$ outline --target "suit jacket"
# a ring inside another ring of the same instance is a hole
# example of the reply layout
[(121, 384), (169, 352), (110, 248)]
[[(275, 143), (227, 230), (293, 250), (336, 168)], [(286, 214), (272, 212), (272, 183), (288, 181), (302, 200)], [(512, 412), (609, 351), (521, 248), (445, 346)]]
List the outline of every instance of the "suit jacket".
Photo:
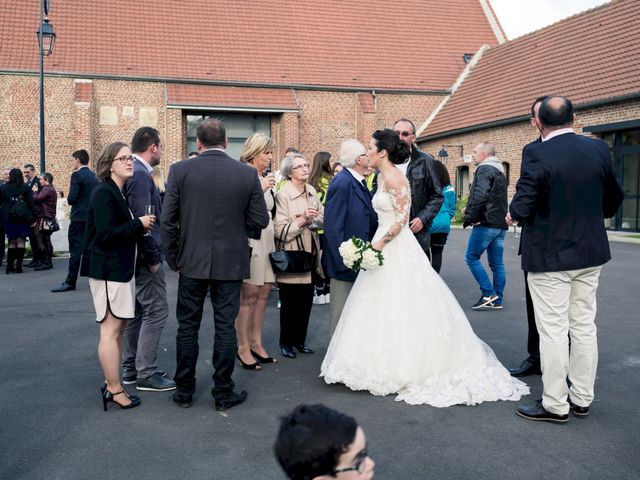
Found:
[(170, 168), (161, 218), (160, 230), (163, 250), (169, 267), (187, 277), (197, 279), (238, 280), (250, 277), (250, 255), (247, 230), (265, 228), (269, 222), (269, 216), (256, 170), (233, 159), (221, 150), (207, 150), (197, 157), (175, 163)]
[(361, 239), (369, 241), (373, 238), (378, 224), (377, 215), (372, 205), (371, 196), (362, 184), (358, 182), (347, 169), (344, 169), (334, 177), (329, 186), (326, 198), (324, 220), (324, 239), (322, 263), (329, 277), (344, 281), (354, 282), (358, 274), (345, 266), (338, 250), (340, 244), (354, 236)]
[[(541, 143), (542, 140), (540, 136), (537, 139), (524, 146), (522, 152), (521, 161), (521, 165), (524, 160), (524, 155), (526, 150), (532, 146)], [(522, 233), (520, 236), (518, 250), (517, 254), (519, 257), (522, 253)], [(522, 171), (522, 167), (521, 166), (521, 171)]]
[(133, 217), (122, 193), (113, 180), (107, 179), (94, 190), (87, 214), (87, 250), (89, 257), (89, 267), (88, 276), (92, 278), (120, 282), (129, 282), (135, 274), (136, 248), (137, 241), (144, 233), (143, 223), (137, 217)]
[(87, 217), (87, 213), (93, 189), (100, 184), (95, 174), (87, 167), (82, 167), (74, 172), (71, 177), (69, 192), (67, 198), (68, 204), (72, 206), (70, 217), (71, 222), (85, 222)]
[[(152, 174), (148, 170), (141, 160), (135, 157), (134, 164), (134, 175), (126, 183), (124, 187), (124, 194), (130, 209), (135, 217), (145, 216), (147, 205), (154, 205), (156, 218), (161, 218), (162, 203), (160, 193), (153, 180)], [(142, 263), (149, 266), (161, 263), (162, 257), (161, 241), (159, 227), (157, 226), (151, 230), (150, 235), (142, 236), (139, 242), (138, 249), (138, 255)]]
[(411, 193), (411, 198), (410, 221), (418, 216), (424, 225), (423, 229), (415, 234), (417, 240), (425, 251), (430, 250), (430, 238), (429, 231), (433, 221), (440, 209), (444, 199), (436, 170), (433, 158), (413, 145), (411, 149), (411, 157), (409, 165), (407, 167), (406, 175), (410, 185)]
[(522, 246), (522, 269), (528, 272), (545, 272), (574, 270), (602, 265), (612, 258), (603, 219), (614, 215), (622, 202), (624, 194), (615, 174), (608, 146), (605, 142), (569, 132), (525, 149), (521, 168), (522, 172), (510, 208), (512, 218), (523, 223)]

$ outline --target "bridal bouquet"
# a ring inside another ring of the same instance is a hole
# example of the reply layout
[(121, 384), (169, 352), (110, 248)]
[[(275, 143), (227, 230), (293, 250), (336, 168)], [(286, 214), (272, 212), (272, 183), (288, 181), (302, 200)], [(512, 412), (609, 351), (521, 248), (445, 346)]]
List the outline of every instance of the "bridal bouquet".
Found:
[(347, 267), (355, 271), (364, 270), (370, 270), (383, 265), (384, 259), (382, 252), (373, 248), (370, 242), (354, 237), (342, 243), (339, 248), (339, 252), (342, 256), (343, 262)]

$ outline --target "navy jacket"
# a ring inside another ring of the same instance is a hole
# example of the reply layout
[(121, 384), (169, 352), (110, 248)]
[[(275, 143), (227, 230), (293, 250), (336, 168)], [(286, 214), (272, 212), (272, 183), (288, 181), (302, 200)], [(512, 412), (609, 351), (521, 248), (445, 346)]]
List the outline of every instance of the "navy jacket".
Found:
[[(124, 187), (124, 193), (129, 207), (136, 218), (146, 215), (146, 207), (149, 205), (154, 205), (156, 219), (160, 218), (162, 205), (160, 193), (153, 180), (152, 175), (142, 161), (136, 158), (134, 162), (134, 176), (128, 180)], [(155, 225), (148, 236), (143, 236), (139, 243), (138, 250), (138, 255), (143, 264), (150, 266), (159, 264), (162, 260), (162, 255), (159, 223)]]
[(73, 173), (71, 177), (70, 186), (67, 198), (68, 204), (72, 206), (70, 218), (71, 222), (85, 222), (93, 189), (100, 184), (95, 174), (87, 167), (82, 167)]
[(513, 219), (523, 224), (522, 243), (522, 270), (529, 272), (546, 272), (574, 270), (602, 265), (611, 258), (604, 219), (614, 215), (622, 202), (624, 194), (615, 174), (609, 148), (605, 142), (572, 133), (567, 133), (524, 149), (520, 178), (509, 210)]
[(136, 256), (136, 243), (144, 233), (143, 223), (136, 217), (132, 218), (129, 208), (120, 190), (113, 180), (107, 179), (94, 190), (87, 215), (87, 249), (89, 256), (89, 267), (88, 276), (92, 278), (120, 282), (127, 282), (133, 278), (135, 270)]
[(338, 250), (340, 244), (354, 236), (361, 239), (369, 241), (373, 238), (378, 224), (377, 215), (372, 205), (370, 192), (346, 169), (344, 169), (334, 177), (329, 186), (326, 198), (324, 214), (324, 238), (322, 264), (329, 277), (344, 281), (354, 282), (358, 274), (345, 266)]

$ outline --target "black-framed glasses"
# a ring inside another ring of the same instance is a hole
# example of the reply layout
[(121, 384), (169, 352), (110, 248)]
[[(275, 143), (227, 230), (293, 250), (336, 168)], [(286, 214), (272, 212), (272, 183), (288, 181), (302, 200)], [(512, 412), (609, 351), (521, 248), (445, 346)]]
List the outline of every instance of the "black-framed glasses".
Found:
[(329, 474), (335, 477), (338, 474), (352, 471), (356, 471), (360, 474), (364, 474), (364, 462), (368, 456), (368, 452), (366, 448), (359, 452), (355, 459), (355, 464), (352, 466), (334, 470)]
[(130, 155), (128, 156), (123, 156), (114, 158), (114, 161), (118, 161), (123, 162), (123, 163), (128, 161), (132, 162), (134, 161), (134, 157)]

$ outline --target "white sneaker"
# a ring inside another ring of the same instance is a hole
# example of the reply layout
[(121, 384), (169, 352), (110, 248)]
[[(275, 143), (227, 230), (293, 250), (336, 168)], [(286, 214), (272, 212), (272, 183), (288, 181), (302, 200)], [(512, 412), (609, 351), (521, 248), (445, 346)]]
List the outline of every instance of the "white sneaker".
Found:
[(276, 308), (279, 309), (281, 308), (281, 301), (279, 300), (278, 299), (277, 306)]
[(325, 294), (324, 297), (325, 302), (323, 303), (327, 304), (330, 304), (330, 294)]
[(322, 305), (326, 304), (325, 303), (325, 299), (324, 295), (315, 295), (313, 298), (313, 304)]

